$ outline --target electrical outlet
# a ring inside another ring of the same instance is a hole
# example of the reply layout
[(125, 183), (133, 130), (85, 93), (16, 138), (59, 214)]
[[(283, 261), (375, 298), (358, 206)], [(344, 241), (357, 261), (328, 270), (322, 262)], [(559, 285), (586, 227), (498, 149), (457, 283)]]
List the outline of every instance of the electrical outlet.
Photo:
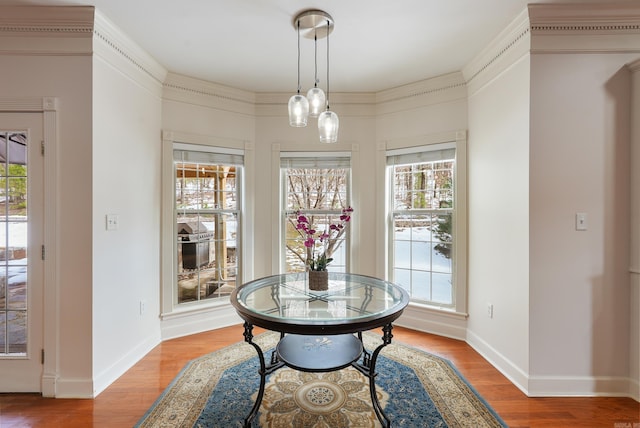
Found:
[(144, 315), (146, 308), (146, 302), (143, 300), (142, 299), (139, 303), (139, 309), (140, 315)]
[(488, 302), (487, 309), (487, 315), (489, 318), (493, 318), (493, 304), (489, 303)]

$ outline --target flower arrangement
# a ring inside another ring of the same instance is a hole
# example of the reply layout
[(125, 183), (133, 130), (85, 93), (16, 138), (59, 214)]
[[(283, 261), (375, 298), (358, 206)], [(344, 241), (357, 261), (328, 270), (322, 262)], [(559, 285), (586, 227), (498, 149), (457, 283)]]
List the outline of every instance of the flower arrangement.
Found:
[[(337, 248), (336, 244), (338, 240), (344, 233), (346, 224), (350, 221), (353, 210), (350, 206), (343, 209), (338, 223), (329, 225), (327, 229), (323, 231), (317, 231), (306, 216), (299, 211), (296, 212), (296, 229), (305, 237), (304, 244), (307, 250), (306, 264), (311, 271), (327, 271), (327, 266), (333, 259), (331, 256)], [(316, 255), (316, 247), (320, 247), (321, 251)]]

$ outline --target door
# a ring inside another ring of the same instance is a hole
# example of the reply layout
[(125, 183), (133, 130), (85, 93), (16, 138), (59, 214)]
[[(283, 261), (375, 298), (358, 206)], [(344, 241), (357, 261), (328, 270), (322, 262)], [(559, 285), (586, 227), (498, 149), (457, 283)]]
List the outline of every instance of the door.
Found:
[(43, 212), (44, 208), (43, 193), (43, 158), (41, 150), (43, 137), (43, 115), (39, 113), (0, 113), (0, 392), (42, 392), (43, 318)]

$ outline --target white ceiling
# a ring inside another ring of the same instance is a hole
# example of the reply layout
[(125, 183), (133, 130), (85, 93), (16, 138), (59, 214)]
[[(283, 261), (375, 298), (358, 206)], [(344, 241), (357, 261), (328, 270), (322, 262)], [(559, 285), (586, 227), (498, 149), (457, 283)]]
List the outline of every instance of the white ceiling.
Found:
[[(306, 9), (322, 9), (334, 18), (335, 28), (330, 37), (330, 90), (338, 92), (372, 92), (391, 88), (460, 70), (527, 7), (528, 0), (224, 0), (0, 0), (0, 5), (93, 5), (127, 34), (169, 71), (254, 92), (295, 92), (297, 85), (297, 35), (293, 25), (294, 16)], [(313, 40), (301, 38), (301, 83), (304, 90), (313, 85)], [(326, 38), (318, 42), (320, 87), (326, 88)], [(590, 0), (541, 0), (537, 3), (598, 3)]]

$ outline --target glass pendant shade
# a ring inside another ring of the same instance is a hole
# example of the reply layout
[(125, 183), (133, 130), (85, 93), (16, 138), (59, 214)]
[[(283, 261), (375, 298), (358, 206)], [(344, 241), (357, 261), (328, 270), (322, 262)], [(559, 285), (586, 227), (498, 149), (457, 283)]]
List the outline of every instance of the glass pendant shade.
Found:
[(338, 136), (339, 120), (337, 114), (331, 111), (327, 110), (319, 114), (318, 121), (318, 126), (320, 137), (320, 143), (333, 143), (337, 142)]
[(307, 94), (307, 99), (309, 102), (309, 115), (314, 118), (319, 116), (320, 113), (326, 104), (326, 99), (324, 91), (318, 87), (314, 87), (309, 90)]
[(289, 122), (292, 127), (306, 127), (309, 113), (309, 102), (306, 97), (303, 96), (298, 93), (290, 98), (288, 105), (289, 118)]

